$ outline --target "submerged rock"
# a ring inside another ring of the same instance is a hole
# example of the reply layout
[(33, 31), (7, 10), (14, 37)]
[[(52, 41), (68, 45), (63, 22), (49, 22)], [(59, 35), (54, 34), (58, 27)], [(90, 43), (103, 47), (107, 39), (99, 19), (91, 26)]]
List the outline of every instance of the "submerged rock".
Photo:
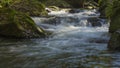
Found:
[(90, 23), (92, 24), (90, 25), (94, 27), (98, 26), (102, 26), (102, 25), (99, 18), (97, 17), (91, 17), (86, 20)]
[(36, 25), (32, 19), (27, 15), (20, 12), (18, 12), (9, 8), (4, 8), (0, 9), (0, 36), (10, 37), (19, 38), (32, 38), (45, 37), (46, 36), (45, 31), (41, 28), (40, 28), (37, 26)]
[(89, 39), (89, 42), (92, 43), (108, 43), (108, 40), (103, 38), (100, 39), (96, 38), (92, 38), (94, 39)]

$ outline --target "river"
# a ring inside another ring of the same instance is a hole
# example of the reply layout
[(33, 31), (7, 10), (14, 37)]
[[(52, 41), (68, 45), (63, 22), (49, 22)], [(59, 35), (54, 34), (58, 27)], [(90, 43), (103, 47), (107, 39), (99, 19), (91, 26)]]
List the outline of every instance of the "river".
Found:
[(0, 68), (120, 68), (120, 53), (118, 52), (112, 52), (107, 49), (107, 45), (109, 38), (108, 28), (109, 26), (108, 21), (105, 19), (100, 19), (99, 17), (99, 13), (95, 10), (79, 10), (79, 12), (75, 13), (69, 13), (64, 10), (60, 10), (62, 11), (53, 11), (49, 13), (49, 16), (52, 16), (50, 17), (33, 17), (33, 19), (36, 23), (37, 25), (42, 27), (43, 28), (48, 31), (53, 32), (53, 34), (46, 38), (38, 39), (12, 39), (0, 38)]

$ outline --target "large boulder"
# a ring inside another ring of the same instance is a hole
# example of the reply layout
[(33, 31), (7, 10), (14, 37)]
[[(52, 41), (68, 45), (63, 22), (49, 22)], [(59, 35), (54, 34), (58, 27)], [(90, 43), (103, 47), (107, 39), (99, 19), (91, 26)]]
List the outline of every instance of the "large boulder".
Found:
[(40, 28), (37, 26), (36, 25), (32, 19), (27, 15), (20, 12), (18, 12), (9, 8), (4, 8), (0, 9), (0, 36), (10, 37), (17, 38), (32, 38), (45, 37), (46, 35), (45, 31), (41, 28)]
[(120, 14), (117, 15), (113, 17), (115, 18), (111, 18), (111, 19), (109, 30), (110, 34), (111, 32), (111, 37), (109, 42), (108, 47), (110, 50), (119, 50), (120, 52)]
[(112, 33), (111, 37), (109, 41), (109, 45), (108, 46), (109, 50), (120, 51), (120, 30), (117, 31), (113, 33)]
[[(111, 22), (110, 23), (109, 32), (111, 33), (111, 37), (109, 42), (108, 47), (110, 50), (119, 50), (120, 52), (120, 7), (119, 9), (120, 5), (120, 1), (119, 0), (115, 0), (113, 4), (112, 13), (111, 18), (110, 16)], [(115, 7), (116, 7), (116, 8), (115, 9)]]
[(31, 16), (43, 16), (47, 15), (47, 12), (45, 10), (45, 6), (37, 0), (13, 0), (13, 2), (11, 6), (10, 7), (18, 11), (26, 13)]
[(119, 29), (120, 29), (120, 9), (118, 10), (112, 15), (110, 24), (109, 31), (111, 33), (117, 32), (115, 31)]

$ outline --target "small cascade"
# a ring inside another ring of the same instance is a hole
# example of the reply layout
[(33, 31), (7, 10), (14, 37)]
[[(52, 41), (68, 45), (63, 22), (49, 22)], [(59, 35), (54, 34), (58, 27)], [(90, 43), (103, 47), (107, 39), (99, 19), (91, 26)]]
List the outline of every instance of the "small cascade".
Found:
[(106, 19), (100, 19), (99, 16), (100, 14), (95, 10), (83, 10), (77, 9), (77, 11), (73, 13), (73, 9), (72, 11), (65, 10), (57, 11), (51, 11), (50, 9), (49, 16), (50, 17), (32, 17), (36, 24), (41, 27), (45, 30), (50, 31), (53, 33), (52, 36), (49, 37), (44, 39), (37, 39), (19, 40), (19, 41), (15, 39), (11, 40), (7, 39), (0, 39), (0, 45), (4, 45), (0, 47), (0, 67), (2, 67), (6, 66), (6, 68), (52, 68), (120, 68), (120, 54), (118, 53), (112, 53), (108, 51), (107, 47), (107, 43), (109, 39), (108, 29), (109, 25)]
[[(53, 31), (54, 29), (56, 33), (56, 30), (62, 27), (62, 28), (66, 28), (70, 26), (77, 27), (77, 28), (80, 27), (80, 28), (83, 27), (88, 27), (89, 29), (89, 27), (93, 28), (96, 27), (97, 28), (98, 27), (99, 28), (104, 26), (107, 30), (108, 29), (108, 25), (109, 26), (107, 22), (108, 21), (104, 19), (100, 19), (99, 17), (99, 13), (96, 12), (96, 10), (82, 10), (84, 11), (77, 13), (79, 12), (73, 14), (66, 11), (66, 10), (63, 10), (59, 11), (52, 11), (48, 14), (52, 17), (46, 18), (39, 18), (35, 17), (33, 18), (37, 25), (41, 26), (42, 27), (47, 30), (48, 29), (52, 29), (53, 27)], [(78, 11), (78, 9), (76, 10)]]

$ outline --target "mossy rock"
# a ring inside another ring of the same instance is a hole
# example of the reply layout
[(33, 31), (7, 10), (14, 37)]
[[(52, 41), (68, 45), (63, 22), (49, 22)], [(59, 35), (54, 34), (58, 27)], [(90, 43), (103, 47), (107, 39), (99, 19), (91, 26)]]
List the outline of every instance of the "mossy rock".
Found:
[(36, 25), (32, 19), (27, 15), (20, 12), (16, 12), (16, 11), (9, 8), (3, 8), (1, 9), (0, 10), (0, 36), (10, 37), (15, 38), (32, 38), (45, 37), (46, 35), (45, 31), (41, 28), (40, 28), (37, 26)]
[(109, 30), (110, 34), (111, 32), (111, 37), (109, 42), (108, 47), (110, 50), (119, 50), (120, 52), (120, 7), (119, 9), (120, 5), (120, 1), (118, 0), (114, 0), (113, 3), (112, 7), (112, 11), (110, 15), (110, 21), (111, 19)]
[(120, 51), (120, 30), (119, 30), (115, 32), (111, 35), (111, 36), (108, 46), (109, 50), (118, 51)]
[(110, 23), (110, 27), (109, 31), (112, 33), (113, 33), (117, 30), (120, 29), (120, 7), (119, 9), (120, 5), (120, 1), (116, 1), (113, 3), (113, 7), (112, 10), (113, 10), (110, 18), (111, 22)]
[(47, 12), (45, 10), (45, 6), (37, 0), (15, 0), (10, 7), (18, 11), (26, 13), (31, 16), (46, 16), (47, 14)]
[(49, 6), (48, 8), (53, 11), (59, 11), (61, 9), (59, 7), (55, 6)]
[(120, 12), (119, 14), (120, 10), (119, 8), (119, 10), (115, 12), (115, 13), (111, 18), (110, 27), (109, 28), (109, 32), (113, 33), (117, 30), (120, 29)]

